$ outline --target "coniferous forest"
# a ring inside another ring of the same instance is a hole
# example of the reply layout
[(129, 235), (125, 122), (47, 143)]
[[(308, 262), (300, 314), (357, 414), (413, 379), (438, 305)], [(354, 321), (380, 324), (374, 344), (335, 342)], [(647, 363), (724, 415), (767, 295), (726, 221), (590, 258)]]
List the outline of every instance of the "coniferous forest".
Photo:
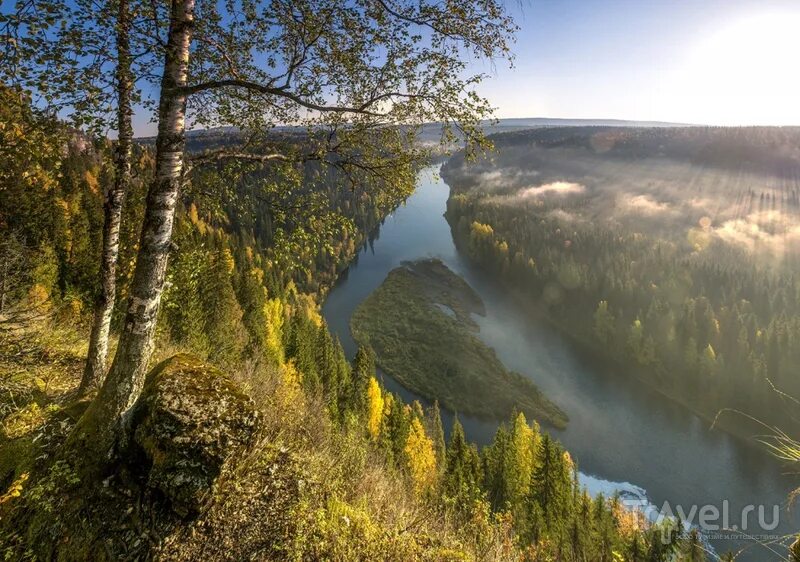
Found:
[[(270, 437), (253, 452), (273, 472), (265, 483), (255, 467), (243, 480), (277, 488), (248, 498), (249, 491), (227, 492), (223, 504), (205, 508), (198, 518), (177, 522), (160, 520), (147, 533), (170, 533), (154, 552), (166, 559), (191, 559), (231, 533), (255, 533), (218, 557), (222, 560), (264, 551), (272, 557), (418, 559), (522, 559), (560, 556), (575, 560), (666, 559), (684, 547), (676, 529), (651, 528), (611, 497), (589, 497), (576, 480), (576, 464), (561, 446), (521, 414), (514, 414), (498, 431), (493, 443), (479, 451), (457, 422), (446, 440), (438, 405), (425, 409), (417, 402), (409, 404), (380, 386), (370, 350), (361, 348), (351, 363), (316, 312), (316, 299), (331, 274), (365, 240), (361, 236), (387, 209), (364, 194), (358, 206), (332, 189), (313, 189), (325, 196), (322, 214), (335, 213), (340, 221), (362, 225), (360, 230), (331, 230), (328, 238), (320, 235), (296, 269), (277, 265), (275, 235), (263, 227), (242, 224), (224, 210), (250, 203), (247, 181), (217, 199), (187, 191), (177, 214), (173, 248), (156, 338), (157, 359), (188, 352), (202, 368), (223, 367), (252, 397), (255, 407), (271, 412), (263, 423)], [(131, 527), (141, 508), (168, 520), (159, 504), (140, 506), (118, 523), (93, 519), (115, 513), (111, 496), (78, 501), (74, 496), (83, 486), (79, 473), (57, 454), (87, 400), (77, 395), (98, 270), (97, 262), (102, 236), (102, 187), (112, 165), (109, 144), (94, 142), (68, 126), (37, 114), (22, 96), (5, 89), (9, 139), (18, 155), (3, 172), (20, 190), (3, 192), (4, 241), (3, 412), (3, 552), (11, 559), (46, 558), (54, 553), (73, 559), (92, 558), (111, 532), (110, 554), (151, 552)], [(122, 221), (117, 291), (122, 303), (128, 290), (145, 198), (143, 189), (153, 172), (152, 147), (134, 147), (133, 178)], [(82, 515), (80, 537), (59, 514), (75, 509), (101, 511)], [(261, 529), (257, 521), (266, 514), (278, 517), (280, 527)], [(68, 547), (50, 541), (61, 532), (73, 537)], [(147, 490), (129, 483), (117, 484), (130, 493)], [(175, 359), (166, 359), (160, 368), (180, 369)], [(310, 490), (288, 489), (309, 478)], [(267, 216), (268, 206), (242, 216)], [(297, 234), (288, 229), (278, 235), (290, 239)], [(114, 332), (123, 315), (114, 314)]]
[[(452, 188), (446, 214), (459, 249), (579, 346), (626, 367), (667, 394), (707, 416), (734, 410), (788, 431), (769, 443), (780, 456), (797, 461), (789, 403), (800, 393), (792, 368), (798, 361), (797, 205), (796, 153), (777, 149), (798, 142), (795, 129), (623, 128), (546, 128), (489, 136), (494, 107), (479, 87), (489, 76), (474, 63), (511, 65), (519, 23), (499, 0), (20, 0), (0, 5), (0, 556), (9, 561), (158, 560), (695, 562), (720, 558), (697, 527), (676, 517), (650, 518), (615, 494), (588, 493), (577, 459), (554, 436), (570, 418), (524, 374), (508, 369), (479, 336), (483, 302), (467, 282), (437, 259), (400, 266), (393, 274), (415, 298), (378, 287), (355, 318), (360, 343), (350, 357), (322, 314), (325, 300), (414, 192), (424, 169), (454, 150), (441, 172)], [(469, 437), (470, 415), (493, 420), (493, 436), (479, 444)], [(785, 537), (773, 547), (800, 561), (800, 541)], [(614, 191), (640, 171), (643, 190)], [(415, 369), (393, 379), (376, 363)], [(384, 293), (396, 313), (378, 316)], [(736, 213), (710, 212), (733, 199)], [(446, 337), (458, 344), (433, 358)], [(439, 311), (427, 324), (411, 315)], [(693, 165), (709, 171), (693, 181)]]
[[(733, 430), (753, 426), (748, 416), (789, 431), (794, 427), (794, 396), (800, 396), (795, 370), (798, 360), (798, 282), (796, 270), (798, 246), (793, 234), (797, 220), (797, 189), (790, 184), (799, 167), (793, 156), (770, 149), (798, 141), (797, 129), (698, 129), (549, 129), (496, 136), (497, 157), (470, 168), (458, 156), (447, 163), (443, 173), (454, 188), (448, 204), (448, 218), (460, 247), (475, 261), (502, 278), (526, 302), (553, 320), (557, 327), (597, 355), (612, 360), (709, 418)], [(500, 189), (481, 179), (494, 170), (517, 174), (518, 180)], [(551, 192), (524, 190), (537, 170), (543, 171), (536, 183), (552, 187)], [(548, 184), (550, 177), (563, 180)]]

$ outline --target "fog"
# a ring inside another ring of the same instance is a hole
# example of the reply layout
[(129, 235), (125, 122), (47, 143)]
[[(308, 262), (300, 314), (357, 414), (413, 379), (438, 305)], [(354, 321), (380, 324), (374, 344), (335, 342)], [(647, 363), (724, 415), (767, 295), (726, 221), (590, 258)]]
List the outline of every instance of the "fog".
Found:
[[(555, 146), (548, 146), (547, 131), (498, 136), (496, 152), (472, 164), (457, 161), (446, 173), (451, 184), (483, 193), (485, 203), (526, 206), (531, 211), (570, 224), (578, 222), (607, 223), (643, 232), (651, 232), (675, 241), (686, 241), (700, 251), (714, 241), (773, 260), (781, 260), (800, 251), (800, 202), (799, 197), (800, 159), (785, 146), (763, 147), (762, 129), (726, 130), (708, 130), (699, 142), (693, 137), (688, 141), (670, 139), (668, 129), (655, 141), (642, 132), (635, 133), (633, 139), (626, 138), (626, 131), (603, 131), (592, 134), (573, 133)], [(731, 142), (730, 131), (737, 131), (736, 143)]]

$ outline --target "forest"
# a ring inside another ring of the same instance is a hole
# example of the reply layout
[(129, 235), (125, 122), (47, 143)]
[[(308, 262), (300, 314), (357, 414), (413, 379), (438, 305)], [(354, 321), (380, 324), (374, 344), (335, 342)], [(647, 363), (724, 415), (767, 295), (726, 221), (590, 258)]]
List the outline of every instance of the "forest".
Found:
[[(478, 449), (456, 419), (446, 433), (437, 401), (426, 407), (387, 391), (368, 345), (349, 358), (319, 313), (325, 294), (386, 217), (414, 191), (418, 170), (458, 142), (462, 159), (479, 160), (509, 137), (487, 138), (485, 125), (494, 107), (477, 89), (486, 76), (468, 61), (510, 64), (517, 25), (502, 2), (383, 0), (20, 0), (0, 5), (0, 548), (4, 560), (216, 560), (645, 561), (704, 561), (709, 547), (699, 531), (674, 518), (654, 522), (623, 506), (620, 497), (590, 496), (579, 482), (577, 461), (536, 421), (510, 407), (490, 444)], [(646, 236), (638, 234), (544, 234), (465, 189), (454, 195), (448, 214), (472, 256), (543, 290), (566, 323), (586, 320), (561, 297), (601, 282), (596, 272), (562, 250), (599, 252), (615, 293), (574, 298), (589, 307), (593, 337), (646, 365), (658, 365), (661, 338), (686, 351), (681, 358), (708, 381), (733, 360), (726, 323), (741, 322), (748, 367), (731, 384), (764, 376), (782, 386), (793, 352), (789, 274), (778, 268), (766, 288), (748, 274), (722, 296), (690, 292), (731, 273), (739, 254), (714, 251), (716, 262), (688, 256), (689, 274), (678, 273), (680, 246), (645, 252)], [(649, 290), (635, 276), (637, 262), (616, 251), (616, 237), (657, 261), (675, 267), (675, 277), (653, 279)], [(652, 312), (643, 292), (663, 286), (687, 293), (673, 330), (656, 328), (673, 300), (660, 300)], [(793, 206), (798, 194), (774, 189), (741, 197), (749, 205)], [(596, 136), (591, 150), (603, 153), (628, 145), (614, 135)], [(531, 193), (584, 192), (564, 180)], [(783, 222), (760, 236), (769, 243), (790, 233)], [(573, 133), (547, 133), (550, 144), (575, 143)], [(709, 237), (702, 226), (691, 238), (698, 254)], [(782, 323), (765, 325), (767, 308), (783, 310)], [(770, 264), (792, 254), (787, 252), (762, 252)], [(619, 303), (624, 296), (641, 308), (633, 312)], [(425, 123), (433, 125), (433, 138), (419, 136)], [(786, 554), (800, 561), (800, 540)], [(783, 168), (794, 155), (764, 165)], [(712, 387), (696, 376), (698, 394)], [(551, 421), (565, 420), (552, 404)], [(451, 178), (457, 159), (444, 168)]]
[[(158, 360), (181, 352), (228, 370), (264, 411), (275, 411), (266, 422), (271, 442), (257, 451), (286, 480), (322, 477), (315, 463), (336, 463), (334, 482), (319, 481), (306, 493), (277, 490), (288, 497), (258, 496), (260, 509), (277, 511), (285, 527), (263, 530), (251, 541), (242, 540), (232, 552), (244, 555), (266, 540), (273, 556), (346, 560), (363, 556), (382, 558), (539, 560), (553, 555), (575, 560), (667, 560), (676, 552), (701, 560), (705, 549), (696, 533), (683, 537), (674, 521), (664, 529), (650, 525), (612, 498), (590, 497), (576, 481), (576, 464), (557, 442), (518, 413), (499, 429), (493, 443), (479, 452), (456, 422), (446, 441), (438, 409), (408, 403), (382, 388), (376, 376), (372, 351), (362, 347), (351, 364), (316, 312), (317, 293), (300, 291), (300, 287), (323, 286), (328, 271), (353, 255), (354, 240), (321, 239), (314, 259), (300, 266), (314, 285), (302, 285), (269, 269), (273, 243), (259, 243), (255, 227), (233, 226), (222, 211), (187, 190), (182, 197), (156, 343)], [(40, 559), (58, 551), (69, 559), (93, 558), (98, 541), (113, 536), (108, 552), (150, 553), (122, 532), (132, 524), (127, 514), (118, 527), (89, 517), (67, 550), (51, 542), (72, 527), (55, 513), (91, 508), (108, 518), (116, 511), (104, 497), (76, 503), (75, 494), (82, 490), (76, 471), (61, 461), (54, 473), (52, 464), (87, 401), (75, 392), (81, 376), (102, 234), (102, 184), (112, 163), (108, 143), (92, 142), (75, 130), (37, 114), (15, 92), (4, 89), (6, 130), (20, 158), (5, 160), (4, 175), (18, 191), (3, 191), (5, 292), (2, 337), (2, 483), (0, 537), (8, 559)], [(136, 145), (133, 181), (122, 219), (118, 292), (128, 292), (137, 226), (143, 218), (143, 185), (153, 172), (152, 148)], [(195, 520), (171, 522), (170, 534), (157, 524), (150, 532), (167, 534), (157, 550), (163, 559), (188, 559), (221, 537), (220, 506), (215, 504)], [(365, 197), (363, 207), (337, 207), (343, 221), (382, 213)], [(230, 532), (252, 533), (256, 517), (236, 509)], [(227, 205), (247, 205), (250, 192), (245, 181), (227, 194)], [(400, 507), (391, 508), (376, 499), (378, 491)], [(292, 460), (288, 467), (274, 458), (288, 454)], [(141, 488), (128, 482), (127, 493), (142, 493)], [(347, 530), (339, 517), (359, 523)], [(247, 488), (257, 476), (247, 475), (241, 485)], [(244, 503), (245, 499), (232, 493), (228, 501)], [(292, 463), (311, 464), (299, 473)], [(189, 529), (204, 529), (189, 541)], [(320, 490), (326, 499), (311, 499)]]
[(526, 301), (578, 343), (600, 356), (616, 362), (713, 421), (743, 434), (765, 433), (753, 420), (793, 432), (797, 397), (800, 393), (794, 367), (800, 358), (797, 263), (798, 195), (795, 183), (800, 163), (789, 147), (796, 144), (800, 132), (790, 128), (718, 129), (701, 127), (680, 129), (571, 128), (545, 129), (495, 136), (497, 154), (469, 168), (458, 155), (447, 163), (442, 173), (452, 187), (447, 216), (460, 247), (479, 264), (498, 275)]

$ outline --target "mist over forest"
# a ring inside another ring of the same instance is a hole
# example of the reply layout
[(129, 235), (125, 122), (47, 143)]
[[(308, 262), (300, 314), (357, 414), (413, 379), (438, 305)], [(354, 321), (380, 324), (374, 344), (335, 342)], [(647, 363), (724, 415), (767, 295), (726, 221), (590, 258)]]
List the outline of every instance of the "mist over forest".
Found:
[(493, 136), (496, 152), (473, 163), (458, 154), (443, 167), (443, 176), (452, 188), (447, 215), (459, 248), (484, 269), (499, 277), (527, 303), (543, 311), (562, 331), (601, 358), (611, 360), (711, 420), (735, 409), (721, 423), (746, 435), (751, 419), (786, 427), (794, 425), (792, 396), (800, 396), (794, 368), (800, 356), (797, 259), (800, 243), (798, 130), (793, 128), (625, 128), (579, 127), (537, 129)]
[(588, 223), (622, 227), (635, 232), (652, 233), (692, 253), (712, 248), (727, 252), (742, 252), (759, 263), (777, 265), (794, 262), (800, 247), (800, 148), (800, 131), (795, 128), (742, 128), (618, 129), (598, 127), (527, 130), (493, 137), (498, 151), (468, 167), (456, 158), (448, 167), (447, 175), (452, 184), (486, 194), (486, 203), (527, 207), (534, 213), (556, 219), (566, 230)]

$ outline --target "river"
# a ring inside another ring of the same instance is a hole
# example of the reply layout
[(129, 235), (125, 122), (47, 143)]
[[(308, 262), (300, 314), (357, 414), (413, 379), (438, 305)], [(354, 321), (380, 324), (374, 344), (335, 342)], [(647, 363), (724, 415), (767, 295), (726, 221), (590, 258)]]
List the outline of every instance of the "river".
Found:
[[(430, 257), (438, 258), (463, 277), (480, 294), (486, 305), (486, 316), (478, 319), (481, 339), (494, 349), (507, 367), (528, 376), (570, 416), (568, 427), (563, 431), (550, 430), (577, 460), (583, 482), (592, 493), (620, 491), (623, 498), (662, 507), (666, 501), (676, 515), (680, 506), (687, 518), (693, 506), (700, 511), (705, 505), (706, 522), (723, 526), (723, 512), (727, 509), (729, 527), (747, 525), (747, 533), (772, 536), (789, 534), (799, 529), (797, 514), (787, 511), (788, 495), (795, 486), (800, 486), (800, 476), (784, 474), (788, 471), (758, 446), (709, 428), (709, 423), (650, 389), (638, 380), (597, 364), (581, 354), (545, 322), (526, 315), (497, 283), (467, 263), (455, 248), (448, 223), (443, 217), (450, 188), (437, 176), (437, 168), (429, 168), (421, 172), (416, 192), (388, 218), (331, 290), (322, 309), (331, 331), (338, 336), (350, 358), (357, 348), (350, 333), (349, 318), (358, 304), (383, 282), (389, 272), (404, 261)], [(783, 560), (782, 549), (732, 538), (727, 531), (706, 533), (715, 551), (744, 549), (737, 561)], [(490, 442), (498, 423), (460, 417), (469, 438), (482, 445)], [(384, 386), (410, 400), (419, 398), (383, 373)], [(770, 530), (774, 505), (780, 506), (778, 527)], [(759, 524), (758, 507), (763, 505), (765, 529)], [(748, 504), (756, 508), (743, 519), (742, 511)], [(447, 426), (453, 417), (443, 411)], [(694, 513), (693, 523), (699, 523), (699, 511)]]

